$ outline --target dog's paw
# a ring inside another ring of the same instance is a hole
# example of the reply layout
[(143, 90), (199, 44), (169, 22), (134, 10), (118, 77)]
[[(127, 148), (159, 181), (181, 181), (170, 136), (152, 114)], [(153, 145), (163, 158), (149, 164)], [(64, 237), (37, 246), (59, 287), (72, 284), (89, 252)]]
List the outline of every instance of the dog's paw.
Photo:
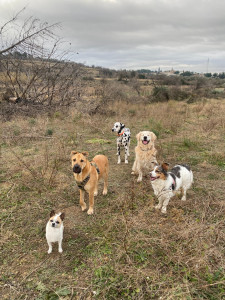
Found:
[(52, 253), (52, 249), (49, 249), (48, 252), (48, 254)]
[(94, 196), (97, 196), (98, 195), (98, 191), (95, 191), (94, 194)]
[(92, 215), (94, 213), (93, 208), (89, 208), (87, 212), (88, 215)]
[(181, 200), (184, 201), (186, 201), (186, 197), (184, 196), (182, 196)]
[(85, 204), (81, 206), (82, 211), (85, 211), (87, 207), (86, 204), (85, 202)]
[(159, 204), (155, 206), (155, 209), (161, 209), (161, 206)]
[(128, 164), (128, 160), (125, 160), (125, 164)]
[(118, 161), (117, 164), (121, 164), (121, 161)]
[(107, 190), (103, 190), (103, 195), (107, 195)]
[(57, 250), (59, 251), (57, 252), (62, 253), (63, 251), (63, 249), (61, 248)]
[(138, 178), (137, 181), (137, 182), (141, 182), (142, 180), (142, 178)]
[(167, 212), (166, 207), (162, 207), (161, 212), (164, 214), (168, 213)]

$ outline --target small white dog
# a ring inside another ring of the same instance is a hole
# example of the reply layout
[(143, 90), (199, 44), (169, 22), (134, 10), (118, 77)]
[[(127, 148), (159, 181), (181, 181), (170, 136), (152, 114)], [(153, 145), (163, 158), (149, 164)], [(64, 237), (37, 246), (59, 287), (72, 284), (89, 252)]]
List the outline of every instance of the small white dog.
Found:
[(114, 128), (113, 126), (112, 131), (117, 133), (118, 137), (117, 138), (117, 146), (118, 164), (122, 163), (121, 162), (120, 151), (120, 147), (123, 146), (124, 146), (125, 150), (125, 164), (128, 164), (129, 149), (130, 143), (130, 139), (131, 133), (129, 128), (125, 128), (125, 124), (118, 122), (117, 121), (114, 125)]
[(175, 193), (179, 191), (183, 194), (181, 200), (184, 201), (186, 200), (186, 192), (191, 186), (193, 182), (193, 173), (188, 165), (181, 164), (175, 165), (168, 173), (169, 165), (170, 164), (164, 163), (160, 166), (156, 166), (152, 172), (150, 172), (150, 176), (151, 182), (154, 192), (158, 199), (160, 203), (154, 208), (161, 209), (161, 213), (166, 213), (168, 204), (170, 200), (175, 194)]
[(64, 227), (63, 225), (63, 221), (65, 217), (65, 214), (63, 213), (56, 214), (54, 210), (52, 210), (50, 214), (50, 218), (46, 226), (46, 237), (49, 248), (48, 250), (48, 254), (50, 254), (52, 251), (52, 243), (57, 242), (58, 242), (58, 250), (61, 254), (63, 252), (62, 248), (63, 232)]

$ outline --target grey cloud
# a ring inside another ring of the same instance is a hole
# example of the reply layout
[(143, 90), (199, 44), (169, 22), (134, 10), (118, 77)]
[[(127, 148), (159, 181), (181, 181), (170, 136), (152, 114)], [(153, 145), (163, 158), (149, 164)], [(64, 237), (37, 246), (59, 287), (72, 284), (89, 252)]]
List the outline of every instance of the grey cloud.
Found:
[[(62, 1), (56, 0), (30, 2), (26, 10), (26, 14), (35, 16), (50, 23), (62, 22), (62, 29), (58, 33), (72, 44), (72, 50), (80, 52), (79, 56), (74, 54), (74, 60), (113, 68), (151, 68), (157, 66), (164, 68), (188, 69), (202, 72), (206, 72), (206, 61), (210, 58), (209, 71), (216, 71), (220, 72), (225, 70), (224, 56), (225, 40), (225, 20), (224, 16), (225, 6), (225, 0), (139, 0), (67, 0)], [(10, 14), (10, 10), (17, 11), (27, 2), (22, 0), (14, 1), (12, 6), (7, 1), (0, 10), (0, 16), (1, 20)]]

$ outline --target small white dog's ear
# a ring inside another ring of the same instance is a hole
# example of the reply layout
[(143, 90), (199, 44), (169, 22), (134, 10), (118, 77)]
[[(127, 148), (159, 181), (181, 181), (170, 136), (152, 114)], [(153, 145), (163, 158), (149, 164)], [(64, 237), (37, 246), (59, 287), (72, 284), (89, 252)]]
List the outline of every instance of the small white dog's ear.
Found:
[(63, 221), (65, 217), (65, 213), (64, 212), (60, 214), (60, 217), (62, 221)]
[(55, 215), (55, 211), (53, 209), (50, 213), (50, 218)]
[(151, 134), (151, 140), (154, 141), (158, 138), (157, 137), (153, 132), (149, 133)]

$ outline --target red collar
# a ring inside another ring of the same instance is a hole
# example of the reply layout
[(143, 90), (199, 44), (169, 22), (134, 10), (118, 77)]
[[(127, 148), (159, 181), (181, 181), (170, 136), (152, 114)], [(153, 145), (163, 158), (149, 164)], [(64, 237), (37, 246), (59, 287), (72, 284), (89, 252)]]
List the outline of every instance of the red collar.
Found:
[(122, 133), (118, 133), (118, 136), (120, 136), (124, 134), (124, 131), (120, 132)]

